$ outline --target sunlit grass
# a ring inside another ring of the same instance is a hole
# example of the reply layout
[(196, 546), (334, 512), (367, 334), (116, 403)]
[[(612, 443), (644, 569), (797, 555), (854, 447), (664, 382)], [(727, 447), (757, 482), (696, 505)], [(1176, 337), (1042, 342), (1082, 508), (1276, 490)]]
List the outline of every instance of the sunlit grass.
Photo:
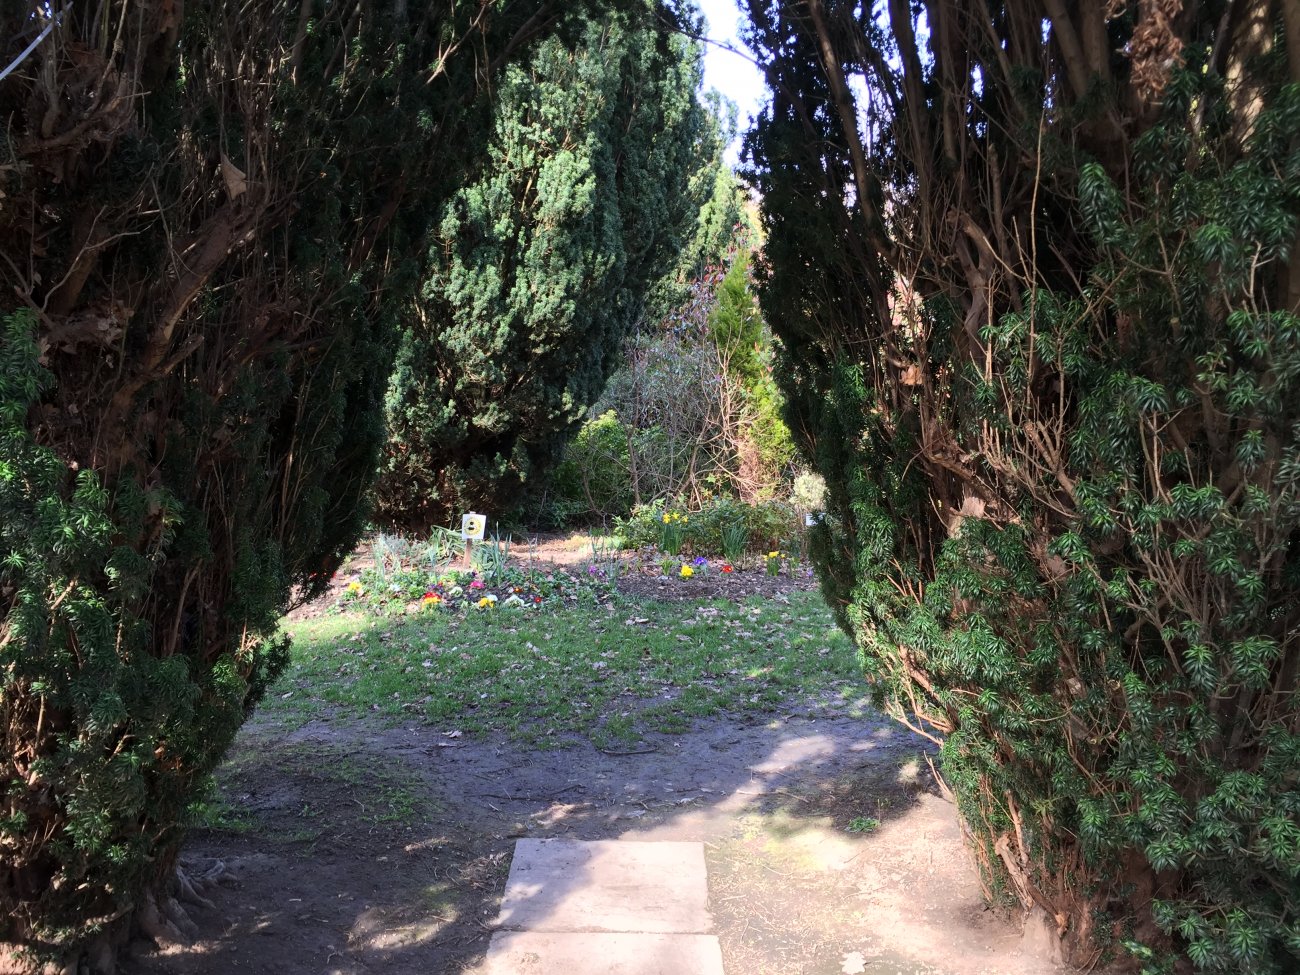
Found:
[(787, 600), (664, 602), (629, 600), (545, 609), (433, 614), (393, 619), (346, 613), (295, 623), (293, 664), (262, 705), (266, 716), (293, 722), (341, 712), (427, 722), (448, 733), (477, 734), (499, 731), (535, 743), (561, 743), (572, 735), (586, 735), (602, 745), (634, 741), (647, 731), (685, 732), (694, 719), (726, 714), (785, 712), (861, 713), (866, 694), (851, 642), (838, 630), (817, 594), (792, 593)]

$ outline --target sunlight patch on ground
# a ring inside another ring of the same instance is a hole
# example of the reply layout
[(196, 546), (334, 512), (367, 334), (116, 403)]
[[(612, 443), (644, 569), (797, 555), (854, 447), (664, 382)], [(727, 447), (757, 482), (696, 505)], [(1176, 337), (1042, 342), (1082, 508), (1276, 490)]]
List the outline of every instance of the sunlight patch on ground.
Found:
[(391, 913), (374, 908), (365, 910), (358, 918), (348, 936), (349, 943), (363, 945), (368, 948), (383, 951), (390, 951), (407, 948), (434, 940), (439, 933), (458, 919), (458, 912), (449, 906), (446, 915), (427, 914), (403, 923), (394, 921)]

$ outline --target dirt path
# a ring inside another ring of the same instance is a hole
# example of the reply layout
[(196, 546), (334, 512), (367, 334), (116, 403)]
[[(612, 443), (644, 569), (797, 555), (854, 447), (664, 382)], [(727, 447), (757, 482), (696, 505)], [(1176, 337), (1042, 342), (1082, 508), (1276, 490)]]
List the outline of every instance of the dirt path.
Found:
[(188, 849), (196, 870), (222, 860), (234, 878), (215, 893), (215, 909), (196, 912), (202, 938), (192, 948), (141, 952), (127, 968), (138, 975), (211, 975), (240, 971), (313, 975), (469, 973), (484, 956), (516, 837), (695, 839), (706, 845), (711, 903), (729, 975), (932, 975), (1046, 975), (1056, 969), (1021, 956), (1015, 929), (983, 907), (951, 807), (935, 792), (917, 740), (883, 719), (872, 723), (804, 713), (742, 726), (713, 721), (686, 735), (658, 737), (626, 754), (603, 753), (589, 745), (535, 752), (501, 742), (471, 742), (425, 727), (386, 729), (346, 721), (318, 722), (289, 733), (256, 720), (247, 727), (221, 776), (228, 806), (220, 810), (230, 828), (201, 832)]
[[(939, 795), (925, 762), (927, 744), (886, 719), (851, 719), (828, 703), (820, 711), (770, 715), (762, 721), (700, 723), (688, 734), (653, 737), (624, 752), (601, 751), (585, 740), (555, 750), (534, 750), (506, 741), (469, 741), (452, 730), (420, 725), (385, 727), (343, 715), (290, 730), (260, 716), (245, 727), (219, 776), (221, 797), (208, 814), (219, 827), (197, 832), (188, 848), (188, 864), (196, 872), (224, 863), (229, 879), (213, 893), (214, 909), (194, 912), (201, 936), (193, 946), (160, 951), (144, 944), (125, 968), (129, 975), (221, 975), (241, 971), (288, 975), (471, 975), (483, 959), (503, 891), (515, 839), (522, 837), (701, 841), (706, 847), (710, 902), (728, 975), (1052, 975), (1060, 970), (1024, 954), (1015, 925), (984, 907), (952, 807)], [(706, 593), (659, 576), (652, 557), (628, 553), (620, 591), (651, 599), (698, 598)], [(709, 595), (735, 598), (814, 587), (810, 578), (714, 572)], [(579, 572), (591, 555), (587, 539), (575, 536), (515, 547), (511, 554)], [(336, 589), (371, 559), (364, 545), (334, 581)], [(324, 611), (319, 603), (296, 611), (306, 618)]]

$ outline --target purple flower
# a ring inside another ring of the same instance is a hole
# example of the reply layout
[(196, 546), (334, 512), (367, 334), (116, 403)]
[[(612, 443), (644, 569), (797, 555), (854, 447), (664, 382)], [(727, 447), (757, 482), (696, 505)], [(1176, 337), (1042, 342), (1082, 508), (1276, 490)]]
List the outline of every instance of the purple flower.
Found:
[(697, 567), (703, 567), (708, 564), (708, 560), (703, 557), (696, 557), (693, 561), (693, 565)]
[(600, 575), (600, 570), (594, 565), (588, 565), (587, 569), (588, 575)]

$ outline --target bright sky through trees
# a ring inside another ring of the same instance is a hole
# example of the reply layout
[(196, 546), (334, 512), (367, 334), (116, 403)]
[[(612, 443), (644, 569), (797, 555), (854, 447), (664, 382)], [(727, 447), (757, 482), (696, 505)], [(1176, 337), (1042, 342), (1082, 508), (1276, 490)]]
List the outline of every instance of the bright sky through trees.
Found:
[[(737, 34), (742, 15), (734, 0), (699, 0), (699, 6), (707, 22), (706, 28), (709, 39), (717, 43), (706, 44), (704, 85), (706, 89), (716, 89), (739, 106), (740, 134), (747, 129), (750, 117), (756, 114), (766, 95), (762, 73), (752, 61), (716, 45), (723, 44), (744, 50), (744, 46)], [(728, 148), (727, 159), (734, 165), (738, 159), (739, 138)]]

